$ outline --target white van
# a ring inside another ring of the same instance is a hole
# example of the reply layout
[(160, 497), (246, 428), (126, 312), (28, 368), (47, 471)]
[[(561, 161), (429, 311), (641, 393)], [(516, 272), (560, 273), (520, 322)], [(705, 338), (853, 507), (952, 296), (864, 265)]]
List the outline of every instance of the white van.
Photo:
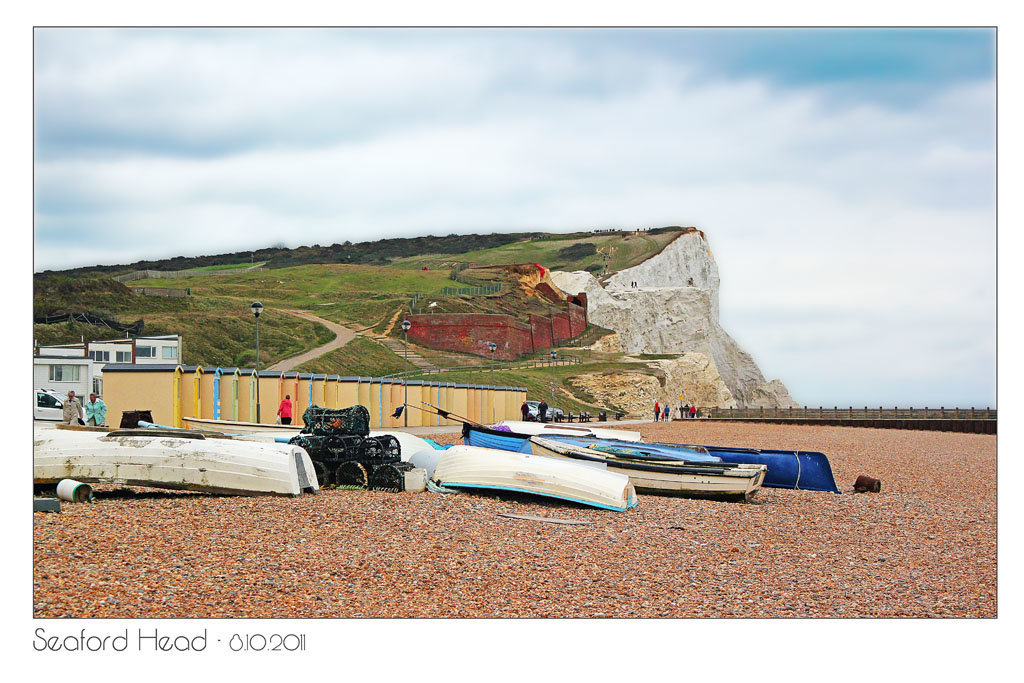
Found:
[(35, 420), (48, 420), (63, 421), (63, 403), (66, 396), (52, 390), (44, 389), (35, 389), (34, 416)]

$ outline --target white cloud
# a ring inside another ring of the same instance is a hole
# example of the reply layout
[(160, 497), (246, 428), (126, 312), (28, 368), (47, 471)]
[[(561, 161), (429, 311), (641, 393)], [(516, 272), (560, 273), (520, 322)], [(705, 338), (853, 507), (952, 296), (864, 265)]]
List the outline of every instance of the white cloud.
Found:
[[(796, 397), (839, 396), (875, 376), (889, 397), (929, 376), (949, 376), (962, 395), (983, 396), (992, 383), (968, 376), (991, 366), (994, 355), (994, 156), (992, 83), (974, 83), (943, 88), (908, 109), (875, 102), (843, 106), (821, 89), (783, 90), (759, 80), (705, 80), (694, 66), (619, 52), (583, 56), (568, 46), (539, 41), (382, 39), (364, 35), (335, 42), (323, 34), (233, 34), (220, 41), (200, 36), (95, 34), (42, 41), (37, 76), (37, 269), (130, 260), (158, 255), (231, 251), (283, 242), (293, 245), (449, 232), (694, 224), (707, 231), (723, 275), (723, 323), (772, 375), (787, 380)], [(105, 250), (68, 249), (68, 236), (87, 231)]]

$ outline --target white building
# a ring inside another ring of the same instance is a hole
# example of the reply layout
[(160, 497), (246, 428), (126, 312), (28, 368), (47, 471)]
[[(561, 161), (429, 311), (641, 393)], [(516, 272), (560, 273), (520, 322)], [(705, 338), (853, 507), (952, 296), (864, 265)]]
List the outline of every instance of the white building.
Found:
[(87, 397), (90, 392), (94, 391), (95, 370), (94, 361), (87, 357), (72, 357), (61, 355), (35, 355), (33, 361), (34, 389), (50, 389), (64, 395), (69, 391), (75, 391), (78, 397)]
[[(72, 388), (68, 380), (45, 379), (52, 376), (64, 377), (64, 370), (39, 370), (40, 366), (53, 368), (62, 366), (65, 359), (90, 360), (85, 394), (92, 393), (102, 394), (102, 369), (108, 363), (153, 364), (182, 364), (182, 340), (180, 335), (161, 335), (44, 346), (36, 345), (33, 356), (43, 362), (36, 362), (36, 388), (54, 389), (63, 393)], [(69, 369), (68, 376), (77, 372)], [(79, 377), (85, 369), (78, 371)], [(40, 384), (41, 379), (47, 380)]]

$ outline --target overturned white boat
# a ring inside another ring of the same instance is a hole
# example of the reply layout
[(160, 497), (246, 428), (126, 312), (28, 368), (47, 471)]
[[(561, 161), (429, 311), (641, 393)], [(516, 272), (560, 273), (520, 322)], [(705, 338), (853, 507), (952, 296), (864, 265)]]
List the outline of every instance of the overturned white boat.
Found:
[(641, 438), (640, 432), (627, 430), (598, 428), (587, 425), (574, 425), (562, 423), (544, 423), (528, 421), (504, 420), (497, 423), (492, 429), (503, 426), (508, 428), (512, 432), (519, 434), (536, 435), (552, 434), (586, 436), (604, 439), (614, 439), (623, 441), (640, 442)]
[(638, 492), (646, 493), (701, 497), (722, 497), (746, 500), (762, 486), (767, 470), (764, 464), (737, 464), (718, 462), (676, 462), (646, 459), (634, 452), (638, 449), (591, 447), (535, 436), (530, 439), (534, 455), (604, 466), (611, 472), (625, 474)]
[(299, 495), (305, 492), (315, 492), (319, 487), (310, 457), (304, 449), (287, 444), (254, 442), (212, 437), (197, 433), (190, 435), (185, 430), (123, 429), (106, 432), (54, 429), (35, 429), (33, 473), (35, 483), (52, 483), (67, 478), (88, 482), (99, 482), (234, 495)]
[(600, 466), (588, 466), (557, 459), (470, 446), (456, 445), (442, 452), (433, 473), (433, 479), (442, 486), (454, 488), (493, 489), (528, 493), (571, 501), (605, 509), (623, 511), (637, 504), (636, 493), (627, 476), (611, 472)]

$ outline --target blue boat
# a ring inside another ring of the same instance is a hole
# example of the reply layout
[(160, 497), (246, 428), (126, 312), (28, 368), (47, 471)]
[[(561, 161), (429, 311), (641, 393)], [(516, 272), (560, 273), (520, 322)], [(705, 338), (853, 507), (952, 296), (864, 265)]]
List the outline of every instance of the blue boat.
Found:
[(708, 452), (720, 458), (722, 462), (764, 464), (769, 468), (763, 486), (835, 493), (839, 493), (828, 458), (821, 452), (763, 449), (753, 449), (726, 447), (706, 446)]
[[(546, 438), (576, 445), (632, 449), (634, 451), (642, 450), (646, 459), (663, 459), (744, 464), (764, 464), (769, 468), (762, 486), (839, 493), (828, 458), (819, 452), (695, 445), (613, 441), (583, 436), (571, 436), (548, 434)], [(531, 454), (530, 435), (490, 429), (485, 427), (463, 423), (464, 444)]]
[(467, 422), (463, 422), (463, 440), (465, 445), (532, 454), (532, 448), (530, 442), (530, 435), (521, 434), (509, 431), (500, 431), (477, 425), (472, 425)]

